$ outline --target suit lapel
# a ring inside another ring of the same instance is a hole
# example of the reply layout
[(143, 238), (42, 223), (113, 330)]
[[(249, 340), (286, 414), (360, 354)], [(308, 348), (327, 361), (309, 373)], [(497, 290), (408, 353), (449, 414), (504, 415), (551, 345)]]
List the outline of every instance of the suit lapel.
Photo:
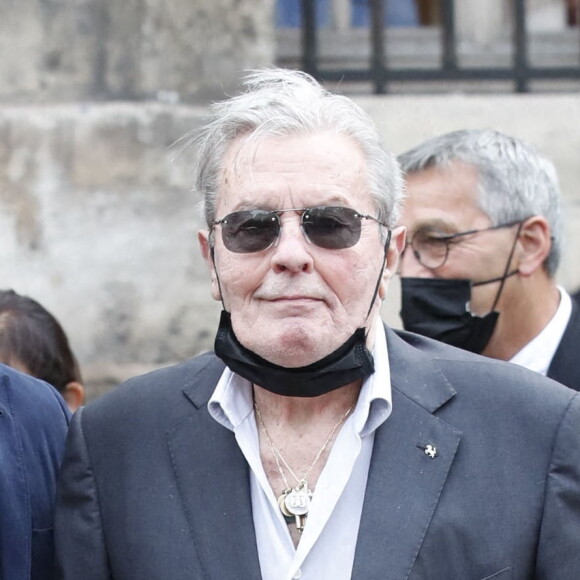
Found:
[(167, 434), (167, 440), (178, 488), (201, 566), (207, 579), (240, 578), (255, 579), (260, 578), (260, 573), (252, 513), (248, 466), (235, 440), (234, 434), (214, 421), (207, 411), (206, 404), (224, 367), (219, 362), (209, 365), (191, 380), (191, 384), (184, 391), (193, 412)]
[(353, 580), (400, 580), (408, 578), (435, 510), (460, 441), (460, 432), (432, 414), (453, 397), (456, 393), (430, 358), (422, 355), (388, 331), (388, 343), (393, 394), (393, 411), (390, 417), (376, 432), (352, 576)]
[[(352, 580), (400, 580), (408, 578), (437, 505), (461, 438), (461, 433), (433, 414), (454, 397), (455, 391), (432, 360), (387, 329), (394, 411), (376, 433), (352, 575)], [(166, 436), (179, 491), (200, 563), (207, 579), (237, 578), (260, 579), (260, 570), (252, 515), (248, 467), (232, 433), (215, 422), (206, 410), (206, 405), (224, 366), (214, 360), (191, 379), (184, 390), (193, 411)], [(433, 459), (425, 452), (433, 449), (437, 450)]]

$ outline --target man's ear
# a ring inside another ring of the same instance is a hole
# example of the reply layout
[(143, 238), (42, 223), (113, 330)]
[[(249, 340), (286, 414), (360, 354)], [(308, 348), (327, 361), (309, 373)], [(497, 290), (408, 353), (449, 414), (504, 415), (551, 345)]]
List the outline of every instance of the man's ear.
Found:
[(61, 394), (63, 398), (72, 412), (76, 411), (78, 408), (84, 404), (85, 397), (85, 393), (84, 388), (82, 384), (76, 381), (70, 381), (65, 387)]
[(405, 247), (406, 233), (406, 228), (403, 226), (398, 226), (392, 230), (390, 242), (387, 252), (387, 259), (378, 293), (380, 299), (384, 300), (387, 290), (389, 281), (397, 271), (400, 257)]
[(524, 221), (520, 230), (518, 241), (518, 260), (517, 265), (520, 275), (525, 276), (529, 276), (541, 268), (551, 249), (551, 233), (549, 225), (546, 219), (542, 216), (534, 216)]
[(221, 294), (216, 271), (214, 257), (214, 247), (210, 239), (210, 235), (208, 230), (200, 230), (198, 233), (198, 239), (203, 257), (208, 267), (211, 280), (211, 293), (214, 300), (219, 301), (221, 300)]

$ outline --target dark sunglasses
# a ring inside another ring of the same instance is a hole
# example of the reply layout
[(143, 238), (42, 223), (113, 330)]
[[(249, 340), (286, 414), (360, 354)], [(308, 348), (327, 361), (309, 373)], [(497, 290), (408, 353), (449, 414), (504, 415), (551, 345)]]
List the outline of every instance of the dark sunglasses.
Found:
[(220, 225), (222, 229), (222, 240), (227, 249), (236, 253), (249, 253), (262, 251), (267, 249), (273, 245), (279, 237), (281, 227), (280, 214), (287, 212), (295, 212), (301, 215), (300, 225), (303, 233), (310, 242), (319, 247), (327, 249), (344, 249), (354, 246), (360, 239), (363, 218), (372, 220), (386, 227), (386, 225), (374, 217), (362, 214), (348, 207), (332, 206), (322, 206), (309, 208), (294, 208), (268, 211), (259, 209), (247, 210), (234, 212), (221, 219), (213, 221), (213, 225)]

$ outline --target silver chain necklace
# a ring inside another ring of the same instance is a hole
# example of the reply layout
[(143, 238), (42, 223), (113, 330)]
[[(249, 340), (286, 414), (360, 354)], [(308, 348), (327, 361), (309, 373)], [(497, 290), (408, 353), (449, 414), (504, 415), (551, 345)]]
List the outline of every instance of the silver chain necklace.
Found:
[[(302, 533), (309, 510), (313, 493), (308, 484), (307, 477), (330, 443), (339, 427), (346, 419), (353, 409), (353, 405), (341, 416), (330, 432), (314, 459), (301, 478), (296, 475), (273, 442), (267, 430), (261, 413), (256, 403), (254, 403), (255, 413), (275, 460), (278, 471), (286, 487), (278, 498), (278, 504), (282, 513), (287, 520), (294, 519), (298, 531)], [(294, 488), (290, 486), (280, 462), (282, 462), (288, 473), (296, 480), (297, 484)]]

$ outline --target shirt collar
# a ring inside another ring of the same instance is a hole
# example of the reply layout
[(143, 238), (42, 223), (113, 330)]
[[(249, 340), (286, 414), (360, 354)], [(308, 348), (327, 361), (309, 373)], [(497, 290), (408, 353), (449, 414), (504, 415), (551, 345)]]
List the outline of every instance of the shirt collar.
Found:
[(562, 287), (558, 286), (560, 294), (560, 300), (558, 308), (555, 314), (541, 332), (509, 360), (514, 363), (544, 375), (546, 375), (553, 357), (560, 343), (571, 315), (572, 307), (571, 297)]
[[(392, 399), (388, 353), (385, 329), (379, 318), (376, 322), (375, 338), (372, 352), (375, 365), (375, 372), (364, 380), (356, 407), (353, 413), (353, 419), (356, 430), (361, 437), (374, 432), (390, 415), (392, 407)], [(223, 372), (208, 403), (208, 410), (213, 419), (226, 428), (233, 431), (244, 421), (253, 410), (253, 396), (251, 383), (226, 367)]]

